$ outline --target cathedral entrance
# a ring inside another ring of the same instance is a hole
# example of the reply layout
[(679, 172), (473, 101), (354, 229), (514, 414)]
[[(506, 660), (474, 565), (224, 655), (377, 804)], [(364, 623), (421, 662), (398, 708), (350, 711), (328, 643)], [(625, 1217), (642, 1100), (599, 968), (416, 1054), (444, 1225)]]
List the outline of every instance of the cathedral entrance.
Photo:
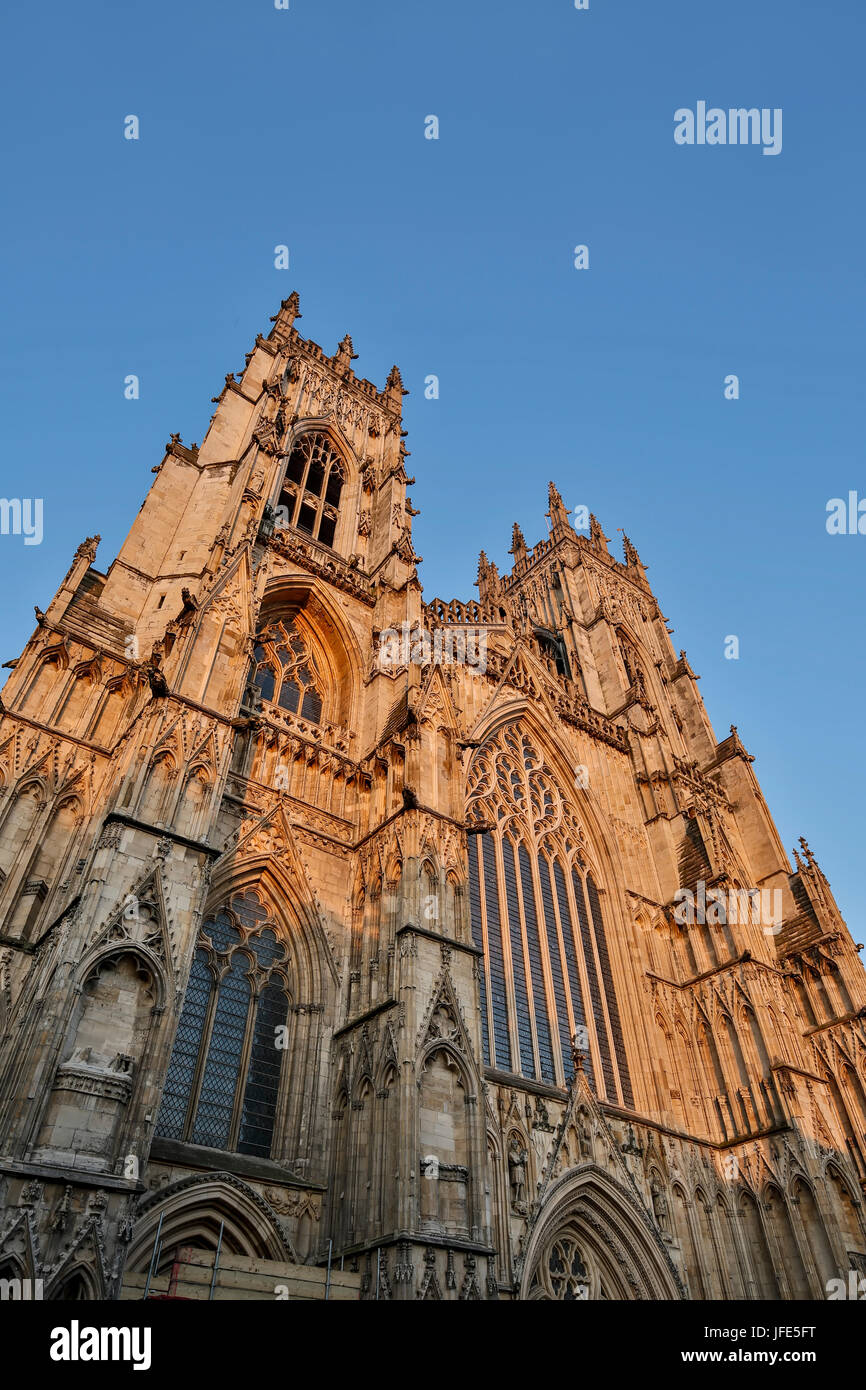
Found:
[(520, 1295), (522, 1299), (552, 1301), (675, 1299), (685, 1297), (668, 1253), (633, 1198), (620, 1183), (592, 1163), (564, 1174), (551, 1190), (528, 1241)]

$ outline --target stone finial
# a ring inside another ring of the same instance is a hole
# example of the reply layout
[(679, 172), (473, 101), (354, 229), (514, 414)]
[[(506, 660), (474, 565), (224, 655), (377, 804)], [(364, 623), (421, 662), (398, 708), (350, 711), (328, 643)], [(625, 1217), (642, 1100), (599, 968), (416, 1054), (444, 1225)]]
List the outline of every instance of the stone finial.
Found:
[(514, 558), (516, 564), (525, 557), (528, 552), (526, 542), (519, 524), (515, 522), (513, 526), (512, 537), (512, 542), (509, 552)]
[(482, 603), (499, 595), (501, 587), (501, 582), (497, 566), (488, 560), (486, 553), (482, 550), (479, 557), (476, 584), (479, 590), (479, 598)]
[(565, 506), (561, 495), (552, 480), (548, 487), (548, 500), (549, 506), (546, 515), (551, 523), (551, 528), (553, 532), (561, 531), (569, 527), (568, 511)]
[(584, 1073), (585, 1069), (585, 1064), (586, 1050), (585, 1045), (581, 1045), (582, 1041), (579, 1034), (575, 1033), (572, 1038), (571, 1043), (571, 1052), (574, 1070), (576, 1079), (579, 1074)]
[(353, 350), (353, 345), (351, 336), (347, 334), (338, 346), (337, 352), (334, 357), (333, 361), (336, 369), (345, 372), (350, 370), (352, 361), (356, 360), (358, 355)]
[(81, 560), (86, 560), (88, 564), (92, 564), (95, 559), (98, 546), (101, 540), (101, 535), (97, 534), (91, 537), (87, 537), (76, 549), (73, 563), (77, 563)]
[(608, 549), (608, 539), (604, 534), (601, 526), (598, 520), (594, 514), (590, 512), (590, 543), (596, 547), (603, 550), (607, 553)]
[(733, 750), (740, 754), (750, 762), (754, 762), (754, 757), (748, 753), (739, 735), (737, 726), (732, 724), (730, 727), (730, 733)]
[(811, 867), (816, 864), (815, 856), (808, 843), (804, 837), (799, 837), (799, 844), (801, 848), (807, 864)]
[(642, 567), (639, 555), (635, 547), (628, 536), (623, 531), (623, 545), (625, 561), (626, 565), (630, 567)]
[(292, 327), (294, 321), (302, 316), (299, 307), (299, 296), (297, 291), (293, 291), (281, 304), (280, 309), (276, 315), (272, 316), (270, 321), (275, 324), (277, 331), (288, 332)]
[(389, 373), (383, 393), (383, 397), (387, 405), (396, 410), (402, 410), (402, 397), (410, 393), (403, 387), (402, 378), (398, 367), (394, 365)]

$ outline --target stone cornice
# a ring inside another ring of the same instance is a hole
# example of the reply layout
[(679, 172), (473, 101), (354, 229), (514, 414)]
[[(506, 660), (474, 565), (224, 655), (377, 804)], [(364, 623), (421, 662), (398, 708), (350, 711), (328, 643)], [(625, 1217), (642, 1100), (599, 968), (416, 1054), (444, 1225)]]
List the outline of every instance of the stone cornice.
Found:
[(345, 560), (335, 552), (322, 548), (319, 544), (288, 527), (274, 530), (266, 544), (275, 554), (299, 564), (302, 568), (358, 599), (369, 607), (375, 607), (376, 599), (372, 584), (368, 578), (358, 570), (349, 566)]

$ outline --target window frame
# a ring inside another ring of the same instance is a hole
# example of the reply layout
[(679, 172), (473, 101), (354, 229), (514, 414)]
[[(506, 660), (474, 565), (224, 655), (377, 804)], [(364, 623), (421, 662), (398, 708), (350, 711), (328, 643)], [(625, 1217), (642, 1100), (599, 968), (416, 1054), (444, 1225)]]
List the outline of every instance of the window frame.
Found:
[[(262, 700), (278, 709), (283, 713), (317, 725), (323, 725), (326, 700), (326, 686), (310, 643), (305, 634), (297, 627), (292, 614), (271, 620), (255, 637), (255, 647), (249, 683), (259, 691)], [(283, 688), (290, 681), (298, 687), (299, 695), (296, 708), (291, 709), (281, 703)], [(264, 669), (270, 670), (274, 682), (272, 696), (265, 696), (257, 679), (259, 672)], [(319, 706), (317, 714), (304, 713), (304, 707), (309, 691), (318, 697)], [(295, 672), (304, 667), (312, 679), (305, 685), (295, 678)], [(293, 653), (296, 659), (291, 663), (284, 664), (278, 655), (281, 648)], [(302, 649), (302, 654), (297, 654), (292, 638), (296, 638)], [(260, 659), (256, 659), (255, 652), (260, 648), (263, 654)]]
[[(271, 1158), (280, 1141), (280, 1118), (286, 1110), (281, 1101), (289, 1069), (283, 1060), (291, 1048), (293, 998), (287, 971), (289, 953), (274, 921), (268, 916), (252, 927), (245, 926), (229, 906), (223, 906), (208, 914), (199, 931), (193, 962), (202, 961), (199, 952), (205, 953), (204, 967), (210, 976), (209, 993), (197, 1042), (197, 1052), (186, 1095), (182, 1121), (169, 1127), (179, 1132), (168, 1134), (161, 1132), (162, 1101), (153, 1137), (229, 1153), (237, 1153), (256, 1158)], [(239, 1051), (237, 1072), (231, 1096), (231, 1110), (227, 1137), (224, 1145), (203, 1142), (194, 1138), (199, 1119), (203, 1087), (214, 1038), (214, 1028), (221, 990), (238, 955), (247, 959), (242, 974), (249, 987), (242, 1043)], [(240, 1148), (248, 1086), (257, 1082), (252, 1070), (252, 1053), (260, 1004), (267, 988), (275, 983), (282, 990), (286, 1003), (284, 1026), (287, 1030), (287, 1045), (279, 1050), (279, 1069), (274, 1104), (274, 1120), (268, 1154), (262, 1155)], [(283, 954), (263, 967), (252, 943), (266, 932), (271, 932)], [(207, 928), (224, 918), (240, 939), (221, 949), (207, 933)], [(185, 996), (169, 1060), (169, 1071), (174, 1058), (187, 1000)]]
[[(340, 517), (340, 507), (348, 480), (348, 466), (341, 452), (327, 433), (320, 430), (308, 430), (295, 439), (287, 457), (278, 495), (278, 505), (286, 508), (289, 519), (287, 524), (315, 543), (333, 549)], [(308, 488), (311, 469), (323, 463), (323, 475), (318, 493)], [(301, 510), (309, 506), (314, 512), (314, 520), (310, 531), (300, 525)], [(293, 461), (299, 454), (303, 456), (303, 465), (297, 480), (289, 477), (289, 470)], [(335, 503), (326, 499), (333, 478), (338, 476), (340, 480), (339, 494)], [(323, 520), (333, 522), (333, 533), (329, 541), (321, 536)]]

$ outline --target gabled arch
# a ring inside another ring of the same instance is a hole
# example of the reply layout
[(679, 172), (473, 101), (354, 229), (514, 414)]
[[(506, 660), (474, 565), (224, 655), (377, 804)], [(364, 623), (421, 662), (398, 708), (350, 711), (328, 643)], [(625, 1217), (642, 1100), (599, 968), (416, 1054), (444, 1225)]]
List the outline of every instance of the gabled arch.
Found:
[(80, 1261), (76, 1261), (53, 1280), (47, 1291), (49, 1301), (97, 1301), (104, 1296), (97, 1274), (90, 1265)]
[(304, 1002), (325, 1001), (337, 983), (338, 973), (331, 946), (300, 864), (295, 864), (291, 873), (284, 867), (286, 856), (261, 853), (240, 860), (228, 853), (215, 866), (206, 905), (206, 913), (213, 913), (236, 897), (252, 891), (264, 897), (282, 931), (281, 939), (286, 943), (297, 968), (298, 987)]
[(365, 673), (357, 638), (333, 594), (319, 578), (304, 575), (278, 575), (269, 579), (260, 605), (256, 627), (259, 631), (288, 614), (294, 618), (304, 639), (310, 643), (327, 689), (322, 721), (350, 729), (356, 720), (357, 704)]
[(94, 974), (101, 971), (112, 962), (116, 962), (123, 956), (133, 957), (146, 972), (155, 986), (154, 1008), (159, 1009), (164, 1007), (172, 992), (164, 964), (149, 947), (130, 938), (110, 942), (101, 937), (99, 941), (77, 964), (74, 977), (78, 985), (83, 989)]
[(258, 1192), (234, 1174), (218, 1172), (184, 1178), (160, 1189), (142, 1202), (130, 1244), (126, 1267), (132, 1272), (144, 1272), (149, 1268), (161, 1215), (160, 1240), (164, 1266), (171, 1262), (172, 1253), (178, 1246), (191, 1245), (207, 1250), (216, 1249), (222, 1223), (222, 1247), (227, 1253), (282, 1262), (297, 1262), (296, 1254), (282, 1230), (276, 1212)]
[(570, 1235), (586, 1268), (590, 1285), (594, 1272), (601, 1286), (594, 1295), (617, 1299), (679, 1299), (685, 1296), (684, 1288), (662, 1240), (646, 1212), (616, 1179), (592, 1162), (588, 1162), (566, 1173), (550, 1188), (530, 1232), (525, 1251), (520, 1282), (520, 1298), (554, 1298), (542, 1266), (563, 1231)]

